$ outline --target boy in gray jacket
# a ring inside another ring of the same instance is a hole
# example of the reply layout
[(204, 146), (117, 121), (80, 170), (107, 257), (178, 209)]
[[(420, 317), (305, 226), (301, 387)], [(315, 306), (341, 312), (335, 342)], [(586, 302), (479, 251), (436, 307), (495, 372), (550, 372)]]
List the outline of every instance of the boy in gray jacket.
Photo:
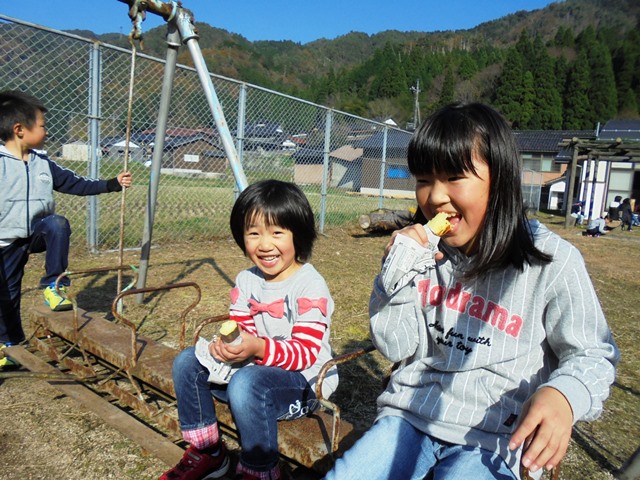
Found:
[[(96, 180), (78, 176), (73, 172), (58, 165), (39, 150), (43, 148), (47, 134), (44, 115), (48, 110), (37, 98), (19, 91), (0, 91), (0, 139), (5, 142), (0, 148), (0, 340), (1, 348), (21, 342), (25, 339), (20, 316), (21, 286), (25, 266), (30, 253), (38, 253), (46, 251), (45, 266), (46, 273), (40, 281), (46, 302), (54, 311), (67, 310), (72, 307), (71, 303), (57, 293), (54, 287), (57, 277), (67, 269), (71, 229), (68, 221), (65, 217), (54, 214), (54, 191), (82, 196), (119, 191), (132, 184), (131, 172), (122, 172), (115, 178), (108, 180)], [(0, 357), (0, 368), (15, 366), (15, 361), (8, 357)], [(63, 278), (60, 282), (62, 292), (69, 284), (69, 278)]]

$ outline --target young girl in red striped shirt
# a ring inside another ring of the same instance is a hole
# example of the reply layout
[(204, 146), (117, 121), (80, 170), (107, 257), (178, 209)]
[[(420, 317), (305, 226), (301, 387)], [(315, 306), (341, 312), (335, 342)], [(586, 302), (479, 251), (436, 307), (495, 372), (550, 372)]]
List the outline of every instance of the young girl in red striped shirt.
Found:
[[(229, 468), (228, 455), (220, 437), (214, 406), (214, 398), (229, 403), (240, 437), (242, 450), (237, 470), (244, 479), (281, 479), (278, 461), (277, 421), (300, 418), (319, 406), (315, 394), (315, 380), (322, 365), (331, 358), (329, 327), (334, 304), (324, 279), (308, 261), (317, 235), (312, 210), (303, 192), (294, 184), (273, 180), (264, 180), (251, 185), (244, 190), (235, 203), (231, 213), (230, 226), (236, 243), (255, 266), (240, 273), (231, 292), (230, 318), (238, 323), (241, 329), (242, 342), (237, 345), (226, 344), (218, 338), (209, 345), (209, 352), (216, 360), (229, 364), (251, 363), (236, 370), (227, 385), (209, 383), (210, 372), (198, 360), (194, 347), (186, 348), (176, 359), (172, 368), (183, 438), (191, 444), (180, 463), (162, 476), (160, 480), (221, 478)], [(323, 381), (323, 395), (329, 396), (337, 387), (338, 379), (335, 369)]]

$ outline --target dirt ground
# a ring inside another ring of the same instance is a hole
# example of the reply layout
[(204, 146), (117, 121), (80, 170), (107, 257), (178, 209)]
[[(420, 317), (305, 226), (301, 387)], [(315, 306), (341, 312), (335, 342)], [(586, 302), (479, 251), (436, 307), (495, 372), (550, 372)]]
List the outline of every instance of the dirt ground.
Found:
[[(109, 426), (100, 418), (60, 392), (45, 380), (20, 376), (16, 378), (0, 378), (0, 480), (46, 479), (53, 480), (133, 479), (141, 480), (158, 478), (167, 468), (165, 464)], [(614, 232), (611, 236), (595, 239), (581, 237), (579, 229), (565, 231), (553, 226), (582, 250), (623, 355), (618, 382), (602, 420), (577, 428), (560, 479), (612, 479), (612, 474), (640, 445), (640, 384), (636, 345), (638, 334), (637, 292), (640, 261), (640, 232)], [(380, 256), (388, 236), (367, 235), (354, 226), (330, 231), (318, 241), (312, 262), (327, 280), (337, 306), (332, 329), (333, 348), (340, 354), (366, 343), (368, 338), (367, 305), (371, 282), (379, 268)], [(160, 246), (152, 250), (147, 287), (194, 280), (202, 289), (202, 300), (193, 312), (194, 322), (211, 315), (226, 313), (229, 290), (237, 273), (250, 265), (231, 239), (222, 239), (211, 242), (186, 245)], [(346, 416), (352, 423), (367, 425), (375, 413), (375, 395), (388, 364), (379, 357), (341, 372), (341, 387), (335, 400), (346, 412)], [(166, 295), (140, 306), (130, 305), (125, 311), (138, 321), (146, 334), (168, 344), (176, 345), (175, 310), (188, 299), (186, 294)], [(116, 289), (115, 274), (80, 277), (73, 280), (80, 306), (108, 311)], [(29, 333), (29, 311), (42, 300), (36, 286), (42, 271), (43, 257), (37, 254), (30, 259), (24, 284), (23, 319)], [(121, 262), (117, 252), (94, 255), (73, 251), (70, 268), (74, 271), (117, 265)], [(635, 294), (636, 301), (626, 301), (612, 284), (625, 285)], [(123, 263), (137, 265), (140, 261), (137, 251), (126, 251)], [(615, 252), (615, 264), (603, 257), (603, 251)]]

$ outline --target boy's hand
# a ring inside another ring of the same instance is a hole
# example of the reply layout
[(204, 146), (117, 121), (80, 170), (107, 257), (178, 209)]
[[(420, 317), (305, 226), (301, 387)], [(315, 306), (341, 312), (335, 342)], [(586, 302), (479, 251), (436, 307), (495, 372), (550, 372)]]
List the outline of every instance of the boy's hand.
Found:
[(128, 172), (122, 172), (116, 176), (119, 183), (123, 188), (127, 188), (131, 186), (132, 184), (133, 178), (131, 172), (127, 171)]
[(510, 441), (509, 448), (513, 451), (525, 443), (522, 458), (522, 465), (533, 473), (542, 467), (550, 470), (558, 465), (565, 454), (571, 437), (573, 420), (573, 414), (567, 399), (557, 390), (550, 387), (544, 387), (539, 390), (525, 403), (520, 422)]

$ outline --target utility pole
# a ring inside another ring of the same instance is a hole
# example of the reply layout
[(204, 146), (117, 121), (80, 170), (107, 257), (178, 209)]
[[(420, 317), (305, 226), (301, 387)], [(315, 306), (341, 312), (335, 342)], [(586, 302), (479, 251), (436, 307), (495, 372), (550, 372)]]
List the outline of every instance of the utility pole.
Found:
[(419, 98), (420, 88), (420, 82), (418, 78), (416, 81), (416, 85), (410, 88), (414, 95), (414, 103), (413, 122), (413, 126), (416, 130), (420, 122)]

